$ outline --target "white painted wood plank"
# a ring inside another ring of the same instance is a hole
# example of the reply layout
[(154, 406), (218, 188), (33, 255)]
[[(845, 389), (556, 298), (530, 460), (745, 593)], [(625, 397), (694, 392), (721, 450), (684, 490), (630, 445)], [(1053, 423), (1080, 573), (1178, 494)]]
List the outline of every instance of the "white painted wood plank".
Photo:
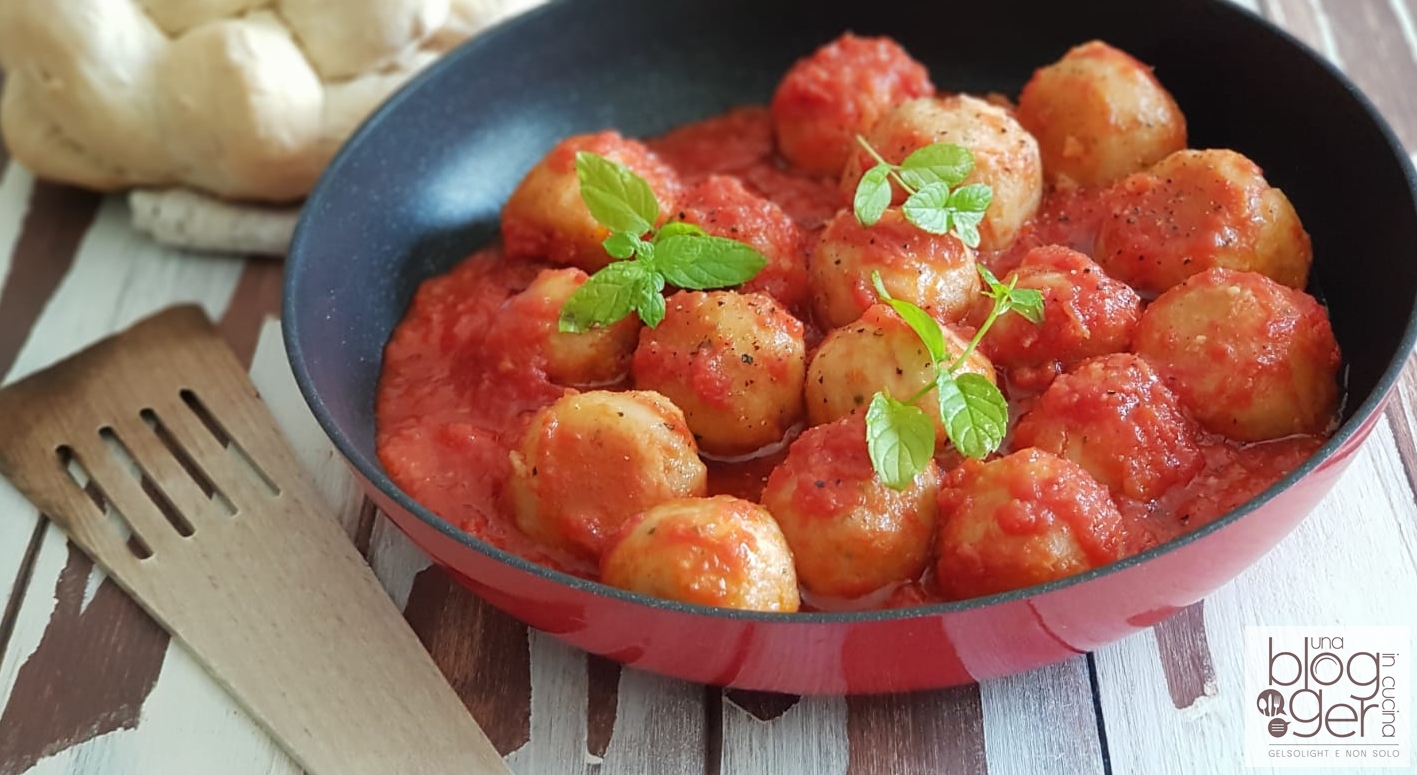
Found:
[(5, 166), (3, 175), (0, 179), (0, 288), (8, 276), (13, 251), (19, 235), (27, 209), (27, 204), (33, 185), (33, 179), (29, 172), (15, 162)]
[(1174, 707), (1159, 660), (1155, 638), (1149, 631), (1097, 652), (1098, 679), (1113, 771), (1187, 775), (1237, 772), (1243, 768), (1244, 673), (1243, 642), (1245, 625), (1396, 625), (1417, 628), (1417, 608), (1409, 592), (1417, 587), (1417, 505), (1407, 489), (1390, 429), (1384, 421), (1378, 427), (1336, 487), (1307, 520), (1277, 548), (1229, 586), (1206, 599), (1205, 628), (1216, 672), (1218, 692), (1181, 711)]
[(724, 698), (722, 718), (722, 772), (751, 774), (790, 773), (801, 775), (844, 775), (849, 764), (846, 700), (840, 697), (805, 697), (779, 717), (766, 722), (761, 720)]
[(369, 556), (373, 569), (392, 598), (401, 610), (406, 608), (415, 578), (418, 574), (432, 565), (431, 560), (389, 520), (381, 514), (376, 520), (371, 537)]
[[(150, 775), (154, 773), (201, 773), (205, 775), (249, 775), (256, 772), (271, 775), (298, 775), (299, 771), (256, 725), (243, 717), (222, 689), (214, 683), (181, 647), (170, 647), (159, 679), (144, 706), (143, 718), (137, 729), (124, 729), (99, 737), (40, 761), (24, 775), (73, 775), (77, 773), (102, 773), (106, 775)], [(213, 707), (219, 712), (205, 712)]]
[[(3, 177), (0, 177), (0, 291), (7, 282), (12, 262), (12, 254), (21, 229), (33, 183), (32, 176), (19, 164), (11, 163), (5, 166)], [(0, 519), (0, 609), (4, 608), (12, 592), (11, 585), (16, 578), (33, 534), (34, 522), (20, 519)], [(6, 499), (0, 491), (0, 505)]]
[(704, 753), (706, 749), (703, 698), (705, 689), (700, 685), (654, 675), (639, 670), (628, 669), (621, 671), (618, 705), (613, 734), (599, 771), (601, 775), (699, 775), (704, 771)]
[(356, 527), (363, 498), (357, 483), (344, 460), (324, 433), (301, 395), (285, 354), (279, 321), (273, 318), (264, 321), (250, 371), (251, 377), (304, 470), (323, 495), (332, 517), (340, 521), (352, 536)]
[(982, 683), (980, 687), (988, 775), (1034, 775), (1045, 772), (1055, 775), (1099, 775), (1104, 772), (1101, 746), (1097, 732), (1097, 721), (1085, 658), (1081, 657), (1024, 674)]
[(507, 764), (519, 775), (537, 775), (541, 773), (590, 774), (599, 762), (589, 755), (586, 743), (588, 731), (586, 710), (589, 686), (585, 659), (576, 649), (548, 635), (532, 630), (529, 634), (531, 661), (530, 739), (526, 744), (506, 757)]
[(1337, 67), (1342, 68), (1343, 62), (1338, 50), (1332, 24), (1325, 10), (1321, 0), (1307, 0), (1320, 35), (1321, 43), (1320, 51)]
[(1405, 0), (1389, 0), (1389, 4), (1397, 20), (1410, 54), (1415, 62), (1417, 60), (1417, 26), (1414, 22), (1412, 14)]

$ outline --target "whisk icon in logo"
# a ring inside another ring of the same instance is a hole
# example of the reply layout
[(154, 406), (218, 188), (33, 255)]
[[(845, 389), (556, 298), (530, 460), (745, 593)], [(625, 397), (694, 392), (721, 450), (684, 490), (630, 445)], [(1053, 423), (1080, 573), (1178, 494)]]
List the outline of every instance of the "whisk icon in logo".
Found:
[(1257, 707), (1260, 713), (1266, 716), (1274, 716), (1284, 714), (1284, 698), (1282, 693), (1273, 689), (1267, 689), (1259, 693), (1257, 700)]

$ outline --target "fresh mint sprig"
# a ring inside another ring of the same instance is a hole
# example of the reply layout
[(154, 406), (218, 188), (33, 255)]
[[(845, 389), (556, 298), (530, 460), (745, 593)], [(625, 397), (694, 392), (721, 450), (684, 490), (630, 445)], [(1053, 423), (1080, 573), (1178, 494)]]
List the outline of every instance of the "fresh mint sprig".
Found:
[(1004, 284), (982, 265), (977, 268), (988, 288), (984, 294), (994, 302), (989, 315), (960, 355), (950, 357), (941, 325), (917, 305), (891, 297), (877, 272), (871, 276), (878, 297), (894, 309), (924, 344), (934, 368), (934, 377), (913, 395), (901, 401), (882, 391), (875, 393), (865, 415), (868, 450), (876, 475), (888, 486), (897, 490), (907, 489), (933, 456), (936, 442), (934, 421), (916, 404), (933, 389), (947, 438), (960, 453), (979, 460), (999, 449), (1007, 430), (1008, 405), (999, 388), (982, 375), (959, 371), (999, 316), (1013, 311), (1038, 324), (1043, 317), (1043, 296), (1038, 290), (1015, 288), (1016, 277)]
[(878, 222), (890, 205), (892, 198), (892, 180), (909, 194), (900, 209), (906, 220), (925, 231), (937, 235), (952, 233), (968, 246), (976, 249), (981, 239), (978, 228), (992, 200), (992, 188), (980, 183), (960, 186), (976, 166), (973, 154), (966, 148), (955, 144), (938, 143), (923, 147), (911, 153), (898, 166), (887, 162), (863, 136), (858, 134), (855, 140), (877, 163), (862, 176), (853, 198), (853, 210), (859, 222), (868, 227)]
[(664, 288), (669, 285), (692, 290), (706, 290), (733, 286), (749, 280), (767, 265), (767, 259), (752, 247), (732, 239), (710, 236), (696, 225), (672, 221), (655, 230), (660, 211), (651, 186), (627, 167), (592, 152), (580, 151), (575, 160), (581, 198), (596, 221), (612, 232), (602, 244), (608, 255), (617, 259), (592, 275), (562, 306), (557, 326), (560, 332), (581, 332), (597, 326), (609, 326), (633, 312), (649, 327), (657, 326), (665, 316)]

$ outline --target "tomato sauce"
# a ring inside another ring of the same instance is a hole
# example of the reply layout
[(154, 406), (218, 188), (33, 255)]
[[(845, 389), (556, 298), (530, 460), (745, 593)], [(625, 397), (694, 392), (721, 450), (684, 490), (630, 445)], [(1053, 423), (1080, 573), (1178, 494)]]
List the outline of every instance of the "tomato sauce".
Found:
[[(376, 402), (378, 454), (389, 475), (410, 496), (461, 529), (500, 548), (554, 568), (594, 578), (594, 563), (535, 543), (516, 528), (506, 494), (510, 471), (507, 452), (516, 446), (535, 412), (569, 392), (549, 379), (526, 341), (518, 341), (517, 327), (491, 325), (503, 304), (551, 264), (506, 256), (496, 244), (476, 252), (447, 273), (424, 281), (387, 346)], [(747, 107), (683, 127), (646, 143), (691, 186), (711, 175), (734, 175), (750, 190), (782, 207), (808, 234), (808, 248), (825, 223), (845, 204), (837, 179), (794, 171), (774, 155), (771, 119), (765, 108)], [(1206, 465), (1200, 474), (1154, 501), (1117, 500), (1125, 520), (1124, 555), (1146, 549), (1216, 519), (1281, 478), (1315, 451), (1322, 440), (1306, 436), (1247, 446), (1207, 436), (1204, 446)], [(999, 275), (1016, 266), (1030, 247), (1060, 243), (1089, 254), (1108, 205), (1100, 191), (1071, 188), (1047, 191), (1041, 209), (1011, 248), (979, 258)], [(770, 471), (786, 456), (786, 443), (762, 455), (735, 463), (708, 459), (710, 494), (730, 494), (757, 501)], [(936, 599), (926, 578), (874, 596), (873, 606), (911, 605)], [(809, 347), (821, 328), (808, 320)], [(939, 457), (943, 465), (954, 461), (948, 450)]]

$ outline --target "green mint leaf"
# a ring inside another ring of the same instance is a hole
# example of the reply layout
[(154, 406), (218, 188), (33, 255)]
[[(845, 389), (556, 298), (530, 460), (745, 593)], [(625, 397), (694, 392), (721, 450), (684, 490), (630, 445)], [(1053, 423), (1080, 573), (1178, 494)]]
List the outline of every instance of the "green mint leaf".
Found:
[(863, 226), (870, 227), (877, 224), (892, 201), (892, 191), (889, 179), (891, 168), (885, 164), (878, 164), (866, 172), (859, 183), (854, 196), (853, 207), (856, 218)]
[(937, 376), (936, 388), (941, 416), (948, 438), (957, 450), (968, 457), (981, 459), (998, 449), (1003, 440), (1007, 427), (1008, 405), (999, 389), (986, 378), (973, 372), (967, 372), (956, 376), (942, 370)]
[(961, 187), (952, 192), (949, 199), (949, 206), (958, 212), (984, 214), (992, 202), (992, 190), (987, 184), (976, 183)]
[(638, 261), (624, 261), (610, 264), (593, 275), (575, 291), (561, 308), (557, 329), (561, 332), (579, 333), (596, 326), (610, 326), (635, 310), (644, 306), (649, 296), (658, 296), (653, 273)]
[(661, 240), (675, 236), (707, 236), (702, 228), (695, 224), (685, 222), (675, 221), (666, 224), (660, 228), (656, 236), (656, 240)]
[(932, 234), (941, 235), (950, 232), (953, 209), (949, 207), (950, 190), (947, 184), (937, 182), (926, 185), (910, 196), (902, 206), (902, 212), (907, 220), (923, 230)]
[(652, 271), (657, 271), (656, 260), (657, 246), (654, 242), (636, 238), (636, 248), (637, 260), (643, 264)]
[(660, 292), (663, 283), (658, 291), (650, 285), (650, 292), (642, 295), (635, 306), (635, 310), (643, 323), (650, 328), (656, 327), (663, 321), (666, 311), (666, 300)]
[(615, 232), (602, 243), (604, 248), (609, 255), (617, 259), (627, 259), (634, 255), (641, 241), (637, 236), (624, 232)]
[(975, 164), (974, 156), (968, 149), (955, 144), (937, 143), (915, 150), (901, 162), (898, 173), (905, 182), (913, 188), (920, 189), (932, 183), (942, 183), (948, 186), (957, 186), (973, 171)]
[(959, 240), (970, 248), (977, 248), (981, 242), (981, 237), (978, 227), (984, 214), (965, 211), (959, 211), (951, 210), (951, 219), (952, 231)]
[(885, 288), (879, 272), (873, 271), (872, 280), (878, 296), (893, 308), (896, 312), (916, 334), (927, 349), (934, 365), (938, 366), (946, 354), (944, 335), (938, 322), (921, 308), (911, 302), (894, 299)]
[(697, 237), (682, 234), (659, 239), (656, 245), (654, 267), (668, 283), (683, 289), (702, 290), (728, 287), (740, 284), (752, 278), (767, 265), (768, 261), (761, 253), (746, 244), (725, 238), (706, 236)]
[(659, 214), (659, 205), (649, 184), (628, 168), (591, 152), (577, 152), (575, 161), (582, 199), (597, 222), (614, 232), (627, 232), (635, 236), (640, 236), (651, 230)]
[(1002, 289), (1008, 289), (997, 277), (994, 273), (981, 263), (976, 264), (977, 271), (989, 289), (986, 293), (992, 297), (997, 298)]
[(874, 396), (866, 413), (868, 451), (876, 474), (887, 486), (897, 490), (904, 490), (911, 486), (917, 474), (928, 466), (934, 452), (934, 423), (928, 415), (916, 406), (898, 401), (878, 391)]
[(1044, 297), (1040, 290), (1023, 288), (1011, 290), (1009, 294), (1009, 310), (1022, 316), (1036, 325), (1043, 323), (1044, 313)]

